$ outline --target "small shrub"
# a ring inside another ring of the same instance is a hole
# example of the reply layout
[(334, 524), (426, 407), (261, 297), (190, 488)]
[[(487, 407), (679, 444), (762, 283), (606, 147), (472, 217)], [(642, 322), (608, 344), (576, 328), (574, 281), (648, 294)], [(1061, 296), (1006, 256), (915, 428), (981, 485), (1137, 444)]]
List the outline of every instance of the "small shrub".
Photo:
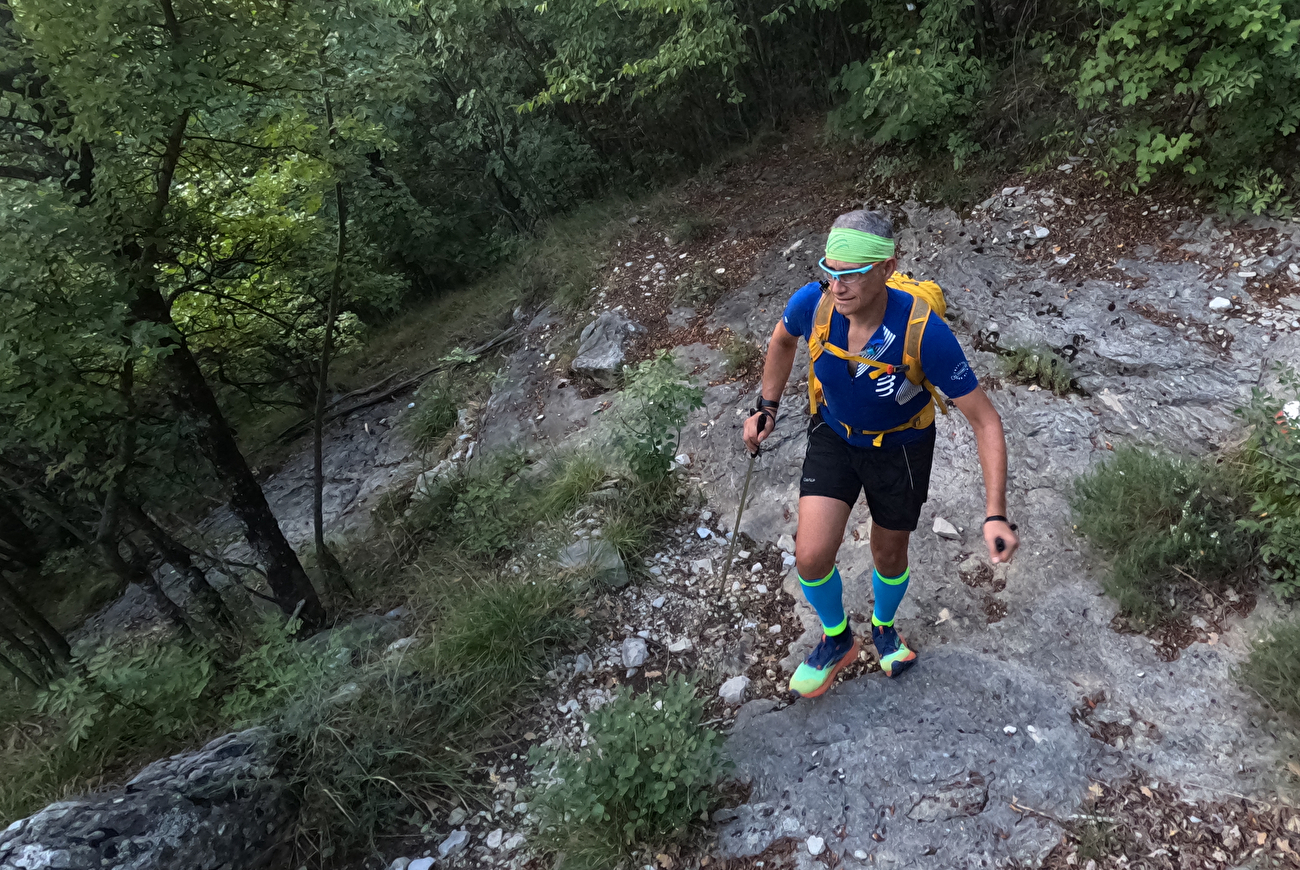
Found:
[(415, 397), (415, 406), (404, 414), (401, 421), (402, 430), (408, 439), (418, 450), (429, 450), (458, 423), (458, 392), (453, 389), (449, 378), (445, 375), (430, 379), (421, 386)]
[(418, 538), (440, 546), (457, 548), (479, 557), (491, 557), (510, 547), (519, 528), (530, 524), (529, 505), (522, 497), (524, 491), (522, 473), (528, 462), (521, 452), (507, 452), (486, 459), (467, 472), (457, 472), (441, 480), (428, 492), (413, 499), (410, 516), (405, 517), (404, 527)]
[(762, 359), (762, 351), (752, 342), (733, 334), (724, 341), (722, 348), (726, 361), (727, 372), (734, 376), (748, 371)]
[(1003, 361), (1005, 376), (1020, 383), (1034, 384), (1057, 395), (1066, 395), (1071, 389), (1074, 379), (1074, 375), (1069, 362), (1045, 347), (1020, 347), (1012, 347)]
[(1243, 669), (1247, 682), (1278, 710), (1300, 721), (1300, 621), (1293, 621), (1272, 626), (1267, 638), (1257, 643)]
[(675, 221), (668, 234), (671, 244), (675, 245), (701, 240), (712, 230), (715, 224), (713, 219), (704, 215), (693, 214), (684, 216)]
[(618, 550), (625, 563), (632, 569), (638, 568), (656, 533), (680, 514), (684, 504), (684, 491), (673, 478), (668, 477), (646, 482), (638, 481), (619, 497), (618, 501), (605, 510), (605, 518), (602, 524), (602, 537)]
[(1244, 530), (1261, 538), (1260, 555), (1267, 576), (1276, 583), (1278, 592), (1284, 597), (1300, 596), (1300, 375), (1288, 368), (1280, 372), (1283, 396), (1279, 398), (1258, 390), (1254, 390), (1250, 404), (1240, 412), (1253, 430), (1246, 448), (1247, 479), (1254, 495), (1249, 514), (1240, 522)]
[(678, 305), (701, 306), (710, 305), (718, 299), (725, 288), (714, 272), (702, 264), (696, 264), (677, 284), (674, 300)]
[(703, 407), (703, 393), (680, 368), (666, 350), (653, 359), (625, 371), (626, 388), (620, 396), (621, 404), (616, 442), (633, 473), (639, 480), (650, 481), (664, 478), (669, 472), (680, 437), (680, 431), (690, 411)]
[(532, 759), (540, 788), (531, 805), (539, 818), (539, 831), (547, 847), (564, 855), (563, 867), (580, 870), (610, 867), (639, 846), (659, 846), (680, 837), (707, 811), (726, 769), (720, 734), (702, 724), (705, 706), (692, 683), (680, 676), (640, 696), (626, 692), (586, 717), (589, 743), (578, 753), (534, 750)]
[(1255, 538), (1236, 523), (1249, 503), (1241, 478), (1226, 465), (1130, 447), (1118, 449), (1113, 457), (1077, 481), (1073, 503), (1077, 530), (1110, 558), (1110, 574), (1103, 586), (1119, 601), (1122, 612), (1139, 621), (1156, 622), (1177, 612), (1180, 600), (1207, 590), (1218, 592), (1250, 573), (1254, 564)]

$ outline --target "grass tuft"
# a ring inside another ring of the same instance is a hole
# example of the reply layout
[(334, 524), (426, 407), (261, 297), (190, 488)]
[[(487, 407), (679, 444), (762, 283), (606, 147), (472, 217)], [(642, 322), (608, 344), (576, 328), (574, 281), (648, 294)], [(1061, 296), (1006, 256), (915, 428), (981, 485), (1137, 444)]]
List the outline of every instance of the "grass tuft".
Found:
[(1300, 619), (1271, 626), (1267, 637), (1256, 643), (1249, 659), (1243, 667), (1243, 673), (1248, 683), (1276, 709), (1300, 722)]
[(421, 451), (428, 451), (458, 424), (459, 392), (453, 388), (450, 377), (444, 374), (427, 380), (417, 392), (414, 400), (415, 408), (407, 410), (401, 419), (401, 428), (411, 444)]
[(732, 333), (725, 340), (721, 348), (724, 354), (726, 362), (726, 369), (729, 375), (736, 376), (747, 372), (762, 360), (763, 353), (754, 343)]
[(1012, 347), (1003, 361), (1005, 375), (1008, 379), (1025, 384), (1034, 384), (1057, 395), (1066, 395), (1074, 385), (1074, 373), (1068, 361), (1044, 346), (1034, 347)]
[(1110, 559), (1110, 572), (1103, 586), (1117, 599), (1124, 614), (1140, 623), (1154, 624), (1178, 614), (1187, 596), (1199, 596), (1206, 590), (1218, 593), (1250, 576), (1254, 568), (1255, 538), (1237, 524), (1251, 502), (1240, 477), (1231, 466), (1132, 447), (1119, 448), (1113, 457), (1077, 481), (1073, 506), (1077, 530)]

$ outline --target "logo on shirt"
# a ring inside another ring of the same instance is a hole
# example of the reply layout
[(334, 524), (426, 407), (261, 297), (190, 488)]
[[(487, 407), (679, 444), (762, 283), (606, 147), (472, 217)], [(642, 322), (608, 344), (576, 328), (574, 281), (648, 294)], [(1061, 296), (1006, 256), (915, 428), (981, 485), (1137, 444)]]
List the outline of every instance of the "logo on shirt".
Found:
[[(861, 355), (873, 360), (878, 360), (889, 348), (896, 338), (895, 334), (882, 324), (883, 340), (869, 342)], [(879, 381), (876, 390), (879, 395), (887, 396), (892, 393), (893, 376), (882, 376), (880, 381), (884, 381), (888, 378), (890, 385), (889, 389), (882, 390)], [(869, 371), (871, 367), (864, 363), (858, 363), (854, 378), (858, 377)]]
[(954, 368), (951, 376), (951, 380), (956, 381), (964, 379), (971, 371), (971, 370), (967, 361), (964, 360)]

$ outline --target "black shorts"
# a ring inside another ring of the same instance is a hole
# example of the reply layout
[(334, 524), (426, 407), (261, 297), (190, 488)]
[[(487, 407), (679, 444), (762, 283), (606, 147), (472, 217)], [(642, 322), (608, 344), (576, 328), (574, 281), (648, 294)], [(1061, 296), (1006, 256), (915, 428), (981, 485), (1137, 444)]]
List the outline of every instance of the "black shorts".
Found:
[(890, 530), (914, 531), (917, 527), (922, 505), (927, 501), (936, 434), (934, 427), (930, 427), (918, 441), (895, 447), (858, 447), (851, 445), (835, 432), (818, 414), (812, 417), (809, 425), (808, 444), (801, 479), (800, 496), (821, 496), (839, 499), (853, 506), (864, 489), (873, 523)]

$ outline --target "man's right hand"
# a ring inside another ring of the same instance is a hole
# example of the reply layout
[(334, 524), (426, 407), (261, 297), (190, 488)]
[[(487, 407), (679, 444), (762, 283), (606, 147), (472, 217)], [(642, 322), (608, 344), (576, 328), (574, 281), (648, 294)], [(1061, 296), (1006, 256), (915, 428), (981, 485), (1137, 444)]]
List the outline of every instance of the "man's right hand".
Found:
[(743, 437), (745, 445), (751, 454), (757, 453), (760, 445), (767, 439), (774, 428), (775, 423), (773, 415), (769, 412), (759, 412), (752, 415), (746, 420)]

